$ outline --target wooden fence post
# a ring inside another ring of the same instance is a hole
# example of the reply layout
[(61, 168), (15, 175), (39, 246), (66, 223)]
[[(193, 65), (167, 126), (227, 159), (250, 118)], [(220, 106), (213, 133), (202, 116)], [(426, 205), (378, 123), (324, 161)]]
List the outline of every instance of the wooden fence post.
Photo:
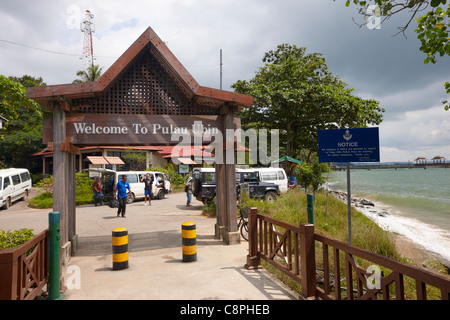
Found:
[(301, 272), (301, 276), (302, 294), (303, 298), (308, 299), (315, 299), (316, 293), (316, 276), (315, 255), (314, 232), (314, 225), (310, 224), (300, 224), (300, 250)]
[(17, 286), (18, 280), (18, 260), (14, 253), (14, 249), (6, 249), (1, 253), (0, 258), (0, 284), (1, 282), (0, 291), (0, 300), (14, 300), (18, 299), (18, 294), (19, 294)]
[(258, 249), (257, 218), (257, 208), (251, 207), (249, 210), (249, 214), (248, 218), (249, 226), (248, 232), (249, 236), (249, 253), (247, 256), (247, 262), (245, 268), (250, 270), (257, 269), (261, 268), (260, 262), (260, 258), (258, 255)]

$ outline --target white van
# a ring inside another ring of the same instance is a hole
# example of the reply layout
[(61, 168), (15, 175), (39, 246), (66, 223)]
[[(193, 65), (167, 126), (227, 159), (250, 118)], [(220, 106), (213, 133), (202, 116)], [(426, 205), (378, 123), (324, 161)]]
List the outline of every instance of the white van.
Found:
[(141, 181), (148, 173), (152, 177), (153, 175), (152, 199), (163, 199), (165, 195), (171, 192), (171, 188), (170, 177), (166, 174), (162, 172), (150, 171), (116, 171), (105, 169), (91, 169), (89, 170), (101, 173), (101, 179), (103, 183), (103, 193), (107, 196), (112, 194), (114, 186), (122, 179), (123, 175), (127, 175), (127, 180), (130, 184), (131, 194), (126, 202), (131, 203), (136, 199), (143, 199), (145, 195), (144, 182)]
[(22, 198), (25, 200), (28, 196), (32, 186), (32, 183), (29, 171), (26, 169), (21, 169), (12, 168), (8, 169), (4, 169), (0, 170), (0, 207), (3, 207), (4, 209), (8, 209), (14, 201)]
[(254, 168), (242, 169), (240, 168), (236, 170), (239, 171), (257, 171), (259, 172), (260, 180), (263, 182), (268, 182), (277, 184), (279, 187), (280, 192), (283, 193), (288, 191), (288, 179), (284, 169), (282, 168), (277, 168), (270, 167), (266, 168)]

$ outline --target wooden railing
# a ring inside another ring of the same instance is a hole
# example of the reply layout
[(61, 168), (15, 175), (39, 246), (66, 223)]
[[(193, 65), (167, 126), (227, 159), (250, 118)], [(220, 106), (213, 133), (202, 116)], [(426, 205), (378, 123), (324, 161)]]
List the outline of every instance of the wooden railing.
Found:
[(0, 251), (0, 300), (32, 300), (40, 293), (45, 285), (48, 281), (48, 230), (45, 230), (32, 239), (15, 249), (8, 249)]
[[(408, 299), (426, 300), (428, 295), (445, 300), (450, 300), (450, 279), (394, 260), (325, 236), (318, 234), (314, 232), (314, 225), (310, 224), (292, 225), (257, 213), (257, 208), (249, 208), (249, 253), (247, 260), (246, 269), (260, 268), (260, 259), (263, 259), (276, 268), (299, 283), (302, 289), (300, 297), (306, 299), (342, 300), (391, 299), (401, 300)], [(410, 296), (405, 294), (405, 285), (413, 287), (414, 294)]]

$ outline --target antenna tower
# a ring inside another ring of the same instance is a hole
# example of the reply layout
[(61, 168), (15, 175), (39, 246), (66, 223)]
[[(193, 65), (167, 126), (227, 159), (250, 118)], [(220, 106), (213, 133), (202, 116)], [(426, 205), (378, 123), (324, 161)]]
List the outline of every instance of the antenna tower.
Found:
[(92, 33), (95, 31), (94, 16), (88, 9), (86, 12), (82, 22), (80, 26), (81, 32), (85, 33), (84, 34), (83, 49), (83, 54), (81, 58), (82, 59), (83, 67), (86, 70), (94, 64), (93, 50)]

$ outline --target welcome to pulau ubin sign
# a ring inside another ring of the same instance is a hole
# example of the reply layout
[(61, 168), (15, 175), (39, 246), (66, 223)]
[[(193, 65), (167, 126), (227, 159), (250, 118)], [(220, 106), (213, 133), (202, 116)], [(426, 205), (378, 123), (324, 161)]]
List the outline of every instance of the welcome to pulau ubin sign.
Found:
[[(175, 144), (180, 141), (174, 141), (172, 137), (193, 137), (200, 134), (204, 142), (214, 141), (213, 136), (222, 132), (223, 125), (218, 117), (214, 116), (203, 116), (145, 115), (119, 115), (97, 114), (95, 116), (83, 114), (73, 114), (66, 118), (66, 133), (68, 137), (71, 137), (72, 143), (76, 145), (101, 145), (120, 144), (124, 145), (155, 144)], [(235, 119), (235, 126), (240, 127), (240, 119)], [(190, 144), (188, 140), (185, 144)]]
[[(213, 162), (231, 164), (236, 160), (238, 164), (254, 164), (258, 162), (265, 165), (270, 164), (275, 160), (279, 159), (279, 137), (278, 130), (270, 130), (270, 146), (268, 142), (267, 130), (259, 129), (259, 134), (253, 129), (241, 130), (240, 118), (234, 117), (234, 129), (223, 130), (224, 124), (222, 117), (198, 115), (189, 116), (179, 115), (163, 115), (83, 114), (69, 114), (66, 118), (66, 133), (67, 141), (77, 146), (140, 145), (174, 145), (175, 147), (172, 153), (172, 159), (177, 164), (176, 158), (184, 154), (190, 154), (190, 146), (202, 147), (207, 146), (215, 150), (213, 159), (203, 159)], [(45, 118), (44, 123), (44, 144), (52, 142), (53, 123), (51, 118)], [(239, 152), (235, 160), (235, 142), (245, 145), (246, 138), (249, 142), (249, 158), (247, 162), (244, 152)]]

